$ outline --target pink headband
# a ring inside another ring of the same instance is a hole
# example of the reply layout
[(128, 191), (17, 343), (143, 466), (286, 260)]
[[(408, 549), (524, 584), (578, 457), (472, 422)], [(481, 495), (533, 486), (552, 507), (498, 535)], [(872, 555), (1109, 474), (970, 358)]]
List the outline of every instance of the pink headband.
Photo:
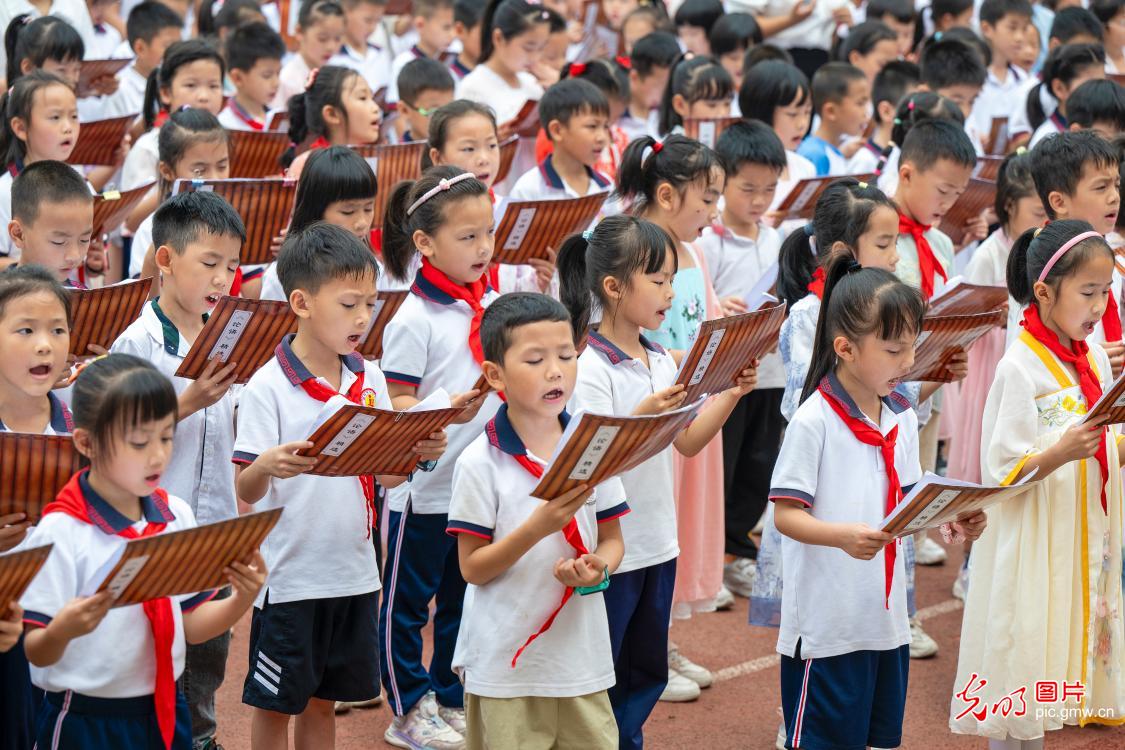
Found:
[(1039, 275), (1038, 281), (1042, 283), (1053, 267), (1067, 251), (1080, 242), (1087, 239), (1095, 237), (1102, 237), (1102, 235), (1095, 231), (1087, 231), (1074, 237), (1061, 246), (1054, 254), (1045, 265)]
[(470, 172), (465, 172), (449, 179), (441, 179), (437, 185), (429, 190), (411, 204), (407, 211), (407, 216), (412, 215), (416, 209), (440, 192), (449, 190), (453, 185), (466, 179), (474, 178), (474, 174)]

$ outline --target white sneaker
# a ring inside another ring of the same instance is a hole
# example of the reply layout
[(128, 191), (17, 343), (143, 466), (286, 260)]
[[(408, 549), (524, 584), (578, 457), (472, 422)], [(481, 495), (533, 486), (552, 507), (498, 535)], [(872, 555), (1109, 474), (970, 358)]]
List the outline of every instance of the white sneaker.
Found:
[(698, 699), (701, 693), (699, 685), (686, 677), (670, 669), (668, 683), (659, 699), (663, 702), (690, 702)]
[(784, 721), (779, 724), (775, 740), (775, 750), (786, 750), (787, 733)]
[(724, 584), (721, 588), (714, 601), (716, 610), (723, 611), (731, 609), (735, 603), (734, 596)]
[(451, 728), (439, 715), (437, 703), (433, 693), (427, 693), (406, 715), (394, 717), (384, 734), (384, 740), (390, 745), (408, 750), (464, 750), (465, 744), (463, 736)]
[(438, 713), (442, 720), (452, 729), (461, 735), (465, 735), (466, 731), (466, 725), (465, 712), (463, 708), (450, 708), (438, 704)]
[(944, 548), (927, 535), (921, 542), (916, 544), (915, 549), (915, 564), (920, 565), (931, 566), (943, 564), (947, 558), (947, 554)]
[(740, 557), (724, 565), (723, 583), (732, 593), (745, 598), (750, 598), (756, 575), (756, 561)]
[(381, 693), (370, 700), (358, 701), (335, 701), (335, 713), (340, 714), (348, 712), (351, 708), (363, 709), (376, 707), (382, 704), (383, 700)]
[(926, 634), (917, 618), (911, 618), (910, 623), (911, 641), (909, 649), (911, 659), (919, 659), (928, 658), (936, 655), (939, 649), (938, 644), (927, 634)]
[(952, 596), (964, 602), (965, 600), (969, 582), (969, 573), (968, 564), (962, 566), (952, 586)]
[(677, 673), (695, 683), (701, 688), (706, 688), (712, 685), (713, 677), (710, 671), (686, 658), (673, 643), (669, 642), (668, 651), (668, 657), (669, 671)]

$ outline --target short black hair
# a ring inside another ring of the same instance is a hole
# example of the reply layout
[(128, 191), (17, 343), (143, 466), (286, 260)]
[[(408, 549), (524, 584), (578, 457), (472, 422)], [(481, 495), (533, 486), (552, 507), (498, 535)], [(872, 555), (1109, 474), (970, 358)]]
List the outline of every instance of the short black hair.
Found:
[(778, 61), (792, 65), (794, 61), (792, 55), (785, 49), (769, 43), (762, 43), (748, 49), (743, 59), (743, 75), (757, 64), (767, 61)]
[(901, 23), (914, 23), (917, 19), (914, 3), (910, 0), (870, 0), (867, 5), (866, 18), (870, 20), (881, 20), (888, 15)]
[(451, 9), (455, 6), (453, 0), (412, 0), (410, 14), (414, 17), (431, 18), (436, 12), (446, 9)]
[[(738, 98), (742, 118), (759, 120), (772, 127), (775, 109), (795, 103), (802, 105), (811, 99), (811, 90), (808, 79), (802, 71), (793, 65), (779, 60), (767, 60), (745, 70), (742, 84)], [(754, 49), (762, 49), (768, 45), (762, 45)]]
[(167, 28), (183, 29), (183, 21), (181, 17), (167, 6), (155, 0), (146, 0), (133, 8), (129, 13), (126, 23), (126, 33), (128, 42), (131, 48), (139, 39), (149, 43), (162, 31)]
[(502, 364), (505, 356), (512, 343), (514, 330), (523, 326), (541, 322), (561, 322), (570, 325), (571, 318), (566, 308), (557, 300), (545, 294), (528, 292), (516, 292), (502, 295), (486, 308), (480, 324), (480, 339), (484, 357), (486, 361)]
[(630, 57), (631, 69), (635, 71), (641, 76), (648, 76), (658, 67), (670, 69), (681, 53), (676, 37), (668, 32), (656, 31), (648, 34), (635, 42)]
[(1078, 125), (1083, 128), (1092, 128), (1096, 122), (1114, 123), (1116, 132), (1125, 132), (1125, 90), (1113, 80), (1100, 79), (1085, 81), (1071, 93), (1066, 102), (1067, 123)]
[(264, 22), (252, 22), (238, 27), (231, 31), (225, 41), (225, 55), (228, 69), (250, 71), (260, 59), (281, 60), (286, 51), (285, 43), (279, 34)]
[(931, 4), (932, 18), (935, 23), (945, 15), (958, 16), (973, 6), (975, 0), (934, 0)]
[(878, 43), (885, 41), (895, 43), (897, 48), (897, 35), (891, 28), (881, 21), (875, 20), (868, 20), (854, 26), (849, 32), (847, 38), (839, 39), (834, 51), (834, 58), (841, 62), (850, 62), (850, 54), (855, 51), (862, 56), (870, 54)]
[(75, 428), (88, 431), (94, 446), (101, 455), (112, 456), (115, 440), (134, 426), (163, 419), (170, 415), (178, 422), (178, 398), (171, 381), (150, 362), (134, 355), (122, 353), (112, 353), (91, 361), (82, 368), (74, 384), (71, 407)]
[(838, 103), (845, 98), (852, 83), (856, 81), (866, 81), (866, 76), (860, 69), (849, 63), (843, 62), (830, 62), (821, 66), (814, 75), (812, 82), (813, 107), (815, 112), (819, 114), (827, 103)]
[(1099, 41), (1104, 41), (1104, 29), (1098, 18), (1089, 11), (1081, 7), (1071, 6), (1057, 12), (1051, 25), (1048, 37), (1050, 39), (1058, 39), (1061, 44), (1067, 44), (1074, 38), (1081, 35), (1087, 35)]
[(13, 181), (11, 189), (11, 214), (13, 218), (30, 225), (37, 220), (42, 205), (47, 202), (56, 204), (79, 201), (93, 205), (93, 197), (83, 177), (70, 165), (60, 161), (50, 160), (41, 160), (28, 165), (20, 175)]
[(55, 297), (62, 305), (68, 325), (72, 325), (71, 297), (53, 272), (42, 266), (34, 264), (22, 265), (17, 264), (9, 267), (0, 274), (0, 318), (3, 316), (9, 304), (23, 297), (41, 292), (45, 292)]
[(1111, 167), (1117, 170), (1119, 162), (1117, 151), (1112, 144), (1089, 130), (1076, 131), (1064, 131), (1040, 141), (1031, 152), (1031, 169), (1036, 188), (1048, 217), (1053, 220), (1056, 215), (1049, 202), (1049, 193), (1056, 192), (1068, 196), (1073, 196), (1088, 165), (1096, 168)]
[(539, 105), (540, 122), (544, 130), (549, 132), (548, 128), (550, 121), (558, 121), (565, 126), (572, 117), (586, 113), (609, 116), (609, 103), (604, 93), (596, 85), (580, 78), (567, 78), (549, 87), (540, 100)]
[(943, 38), (925, 47), (920, 57), (920, 74), (922, 82), (932, 91), (956, 85), (966, 85), (982, 87), (986, 78), (986, 67), (978, 52), (966, 43), (955, 39), (947, 39)]
[(153, 215), (152, 238), (154, 247), (168, 246), (178, 254), (182, 254), (190, 243), (199, 241), (204, 232), (211, 235), (238, 237), (241, 243), (245, 241), (246, 233), (244, 224), (238, 213), (224, 198), (210, 191), (187, 191), (173, 196), (162, 204)]
[(421, 57), (408, 62), (400, 71), (397, 80), (397, 86), (400, 100), (412, 105), (423, 92), (428, 90), (445, 91), (454, 91), (454, 83), (451, 73), (445, 65), (434, 59), (427, 57)]
[(338, 279), (363, 279), (369, 274), (378, 279), (378, 264), (370, 249), (360, 240), (345, 229), (323, 222), (317, 222), (298, 231), (287, 234), (277, 259), (277, 273), (287, 299), (295, 289), (302, 289), (314, 294), (324, 285)]
[(874, 115), (876, 122), (881, 122), (878, 110), (879, 103), (887, 101), (896, 107), (903, 98), (913, 87), (917, 86), (920, 80), (920, 72), (917, 65), (911, 62), (895, 60), (888, 63), (876, 76), (873, 84), (872, 95), (872, 102), (874, 109)]
[(479, 24), (483, 16), (486, 3), (482, 0), (455, 0), (454, 5), (454, 19), (455, 23), (461, 23), (466, 30), (474, 28)]
[(994, 26), (1000, 22), (1007, 15), (1016, 15), (1030, 20), (1032, 13), (1031, 4), (1026, 0), (984, 0), (979, 11), (979, 20), (982, 24), (986, 22)]
[(742, 120), (729, 125), (720, 135), (716, 142), (715, 149), (728, 177), (735, 174), (745, 164), (761, 165), (781, 171), (786, 167), (787, 161), (785, 149), (776, 133), (769, 125), (757, 120)]
[(1125, 6), (1125, 0), (1091, 0), (1087, 9), (1106, 27), (1112, 20)]
[(730, 53), (751, 48), (755, 44), (762, 42), (762, 33), (759, 25), (752, 15), (745, 13), (728, 13), (719, 18), (710, 30), (709, 39), (711, 54), (717, 58)]
[(977, 157), (972, 142), (960, 124), (945, 119), (931, 119), (915, 124), (904, 139), (899, 163), (911, 162), (919, 171), (926, 171), (940, 160), (945, 159), (960, 165), (972, 167), (976, 164)]
[(724, 9), (721, 0), (684, 0), (677, 10), (674, 16), (674, 23), (677, 28), (681, 26), (690, 26), (704, 28), (709, 34), (715, 23), (724, 15)]

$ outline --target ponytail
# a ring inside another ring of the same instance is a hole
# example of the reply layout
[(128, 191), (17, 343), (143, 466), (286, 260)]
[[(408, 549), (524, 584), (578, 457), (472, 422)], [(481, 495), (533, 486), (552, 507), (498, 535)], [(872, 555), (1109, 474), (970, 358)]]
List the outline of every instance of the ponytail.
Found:
[(699, 101), (712, 100), (729, 100), (735, 94), (733, 80), (729, 73), (715, 58), (708, 56), (696, 56), (687, 51), (672, 66), (659, 109), (658, 132), (665, 136), (678, 126), (683, 126), (683, 118), (673, 109), (673, 98), (679, 94), (689, 105)]
[(46, 61), (53, 60), (61, 62), (82, 60), (86, 54), (83, 39), (70, 24), (56, 16), (42, 16), (33, 20), (28, 13), (16, 17), (9, 23), (4, 35), (4, 47), (7, 58), (7, 86), (11, 86), (22, 76), (21, 65), (24, 60), (29, 60), (32, 69), (40, 69)]
[(820, 258), (812, 242), (812, 232), (815, 226), (810, 222), (802, 227), (791, 231), (784, 241), (779, 251), (776, 288), (782, 301), (786, 303), (788, 311), (798, 301), (809, 294), (808, 287), (816, 270), (820, 265)]
[(721, 162), (714, 151), (695, 140), (682, 135), (671, 135), (660, 141), (647, 135), (633, 140), (625, 149), (618, 170), (617, 196), (634, 209), (642, 208), (653, 201), (659, 183), (666, 182), (681, 192), (690, 184), (701, 179), (707, 179), (714, 171), (723, 169)]
[[(1089, 67), (1104, 67), (1106, 59), (1103, 47), (1099, 44), (1066, 44), (1053, 49), (1044, 62), (1041, 73), (1041, 82), (1037, 84), (1029, 91), (1025, 105), (1030, 125), (1034, 131), (1050, 116), (1044, 110), (1041, 95), (1044, 91), (1057, 101), (1052, 84), (1057, 80), (1068, 86)], [(1057, 106), (1062, 106), (1060, 101)]]
[(578, 343), (588, 327), (591, 317), (591, 310), (594, 292), (587, 282), (586, 254), (589, 244), (583, 233), (576, 233), (564, 240), (557, 254), (556, 265), (559, 281), (560, 300), (569, 313), (574, 339)]
[[(1034, 286), (1049, 261), (1063, 245), (1081, 234), (1094, 231), (1088, 222), (1077, 220), (1051, 221), (1046, 227), (1028, 229), (1018, 238), (1009, 254), (1006, 272), (1009, 293), (1019, 304), (1028, 305), (1034, 303)], [(1065, 277), (1073, 273), (1091, 257), (1101, 252), (1112, 259), (1113, 253), (1101, 235), (1083, 240), (1064, 253), (1050, 268), (1044, 279), (1045, 283), (1054, 287)]]
[(151, 130), (160, 111), (167, 107), (159, 95), (162, 89), (171, 89), (174, 78), (180, 68), (200, 60), (211, 60), (218, 65), (221, 79), (225, 77), (225, 63), (220, 54), (207, 42), (197, 39), (174, 42), (166, 50), (161, 62), (150, 74), (146, 85), (142, 108), (142, 113), (145, 125), (145, 131)]
[(15, 135), (10, 122), (17, 117), (30, 126), (35, 97), (40, 90), (56, 85), (65, 87), (68, 91), (72, 91), (68, 83), (56, 74), (41, 70), (36, 70), (19, 78), (0, 99), (0, 111), (3, 115), (3, 123), (0, 129), (0, 156), (4, 161), (2, 166), (22, 160), (26, 153), (27, 145)]
[(409, 206), (408, 198), (413, 187), (414, 183), (410, 181), (403, 181), (396, 184), (387, 200), (383, 224), (382, 247), (382, 257), (385, 268), (389, 276), (400, 283), (408, 281), (407, 276), (413, 256), (416, 251), (411, 234), (407, 234), (405, 227), (406, 210)]
[(525, 0), (490, 0), (485, 9), (480, 26), (481, 41), (478, 65), (488, 61), (494, 50), (493, 31), (498, 29), (505, 40), (509, 40), (527, 31), (537, 24), (549, 24), (551, 16), (545, 6), (530, 3)]
[[(288, 132), (291, 144), (279, 159), (282, 168), (288, 168), (296, 157), (298, 149), (312, 136), (327, 137), (328, 130), (323, 118), (323, 110), (325, 106), (335, 107), (346, 119), (346, 112), (343, 101), (344, 92), (351, 81), (358, 73), (353, 69), (341, 66), (328, 65), (314, 71), (313, 79), (307, 90), (290, 98), (288, 103), (289, 121)], [(328, 0), (323, 0), (322, 5), (326, 4)]]

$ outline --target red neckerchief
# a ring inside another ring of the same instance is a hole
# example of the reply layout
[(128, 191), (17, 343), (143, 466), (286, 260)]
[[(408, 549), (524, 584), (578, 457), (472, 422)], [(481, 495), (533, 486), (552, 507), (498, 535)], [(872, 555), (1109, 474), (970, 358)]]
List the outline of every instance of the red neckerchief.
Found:
[(1101, 320), (1103, 327), (1104, 338), (1108, 342), (1116, 342), (1121, 341), (1123, 337), (1122, 324), (1119, 307), (1111, 288), (1108, 293), (1107, 307), (1104, 312)]
[(453, 298), (467, 302), (473, 313), (468, 340), (468, 344), (475, 361), (479, 364), (484, 361), (480, 335), (480, 326), (484, 311), (482, 300), (489, 287), (488, 273), (484, 274), (477, 280), (468, 285), (461, 285), (450, 280), (447, 275), (432, 265), (428, 258), (422, 258), (421, 275), (435, 287)]
[(168, 120), (170, 116), (169, 112), (167, 110), (161, 109), (154, 118), (153, 124), (152, 128), (158, 129), (162, 127)]
[(1068, 123), (1065, 117), (1056, 109), (1049, 117), (1049, 118), (1059, 130), (1059, 132), (1066, 132), (1068, 129)]
[[(176, 704), (176, 692), (172, 653), (175, 631), (175, 625), (170, 598), (166, 597), (145, 602), (141, 606), (152, 630), (156, 665), (154, 692), (154, 704), (158, 727), (165, 747), (171, 748), (175, 732)], [(89, 469), (84, 469), (73, 476), (50, 504), (43, 509), (42, 515), (57, 512), (63, 513), (92, 526), (88, 511), (88, 505), (79, 483), (79, 476)], [(143, 531), (139, 533), (130, 526), (116, 534), (127, 539), (145, 538), (161, 533), (168, 524), (148, 522)], [(153, 492), (162, 500), (167, 503), (167, 492), (158, 488)]]
[[(879, 448), (884, 464), (888, 481), (888, 490), (884, 505), (885, 514), (889, 514), (898, 503), (902, 496), (900, 482), (895, 462), (895, 447), (898, 429), (897, 424), (885, 437), (879, 430), (863, 420), (853, 416), (837, 401), (835, 397), (827, 392), (823, 384), (819, 388), (824, 399), (850, 430), (855, 438), (863, 444)], [(897, 548), (897, 542), (893, 540), (884, 547), (885, 589), (885, 607), (889, 610), (889, 597), (891, 592)]]
[(254, 131), (263, 131), (265, 127), (264, 123), (253, 118), (245, 109), (244, 110), (233, 97), (230, 101), (230, 108), (233, 114), (240, 120), (250, 127)]
[(310, 144), (307, 150), (312, 151), (324, 148), (328, 148), (331, 145), (324, 136), (320, 136)]
[[(1079, 386), (1088, 408), (1092, 408), (1102, 393), (1102, 387), (1092, 369), (1088, 355), (1089, 347), (1085, 341), (1073, 339), (1071, 348), (1064, 348), (1056, 333), (1051, 330), (1042, 322), (1036, 305), (1032, 304), (1026, 308), (1021, 324), (1033, 338), (1045, 347), (1061, 361), (1072, 366), (1078, 375)], [(1102, 428), (1102, 437), (1095, 458), (1102, 473), (1103, 481), (1101, 492), (1101, 508), (1107, 513), (1106, 483), (1108, 479), (1108, 459), (1105, 428)]]
[(814, 272), (811, 281), (807, 286), (807, 290), (819, 299), (823, 299), (826, 278), (826, 274), (823, 267), (818, 267)]
[(234, 297), (240, 297), (243, 275), (241, 267), (238, 267), (235, 272), (230, 291), (230, 295)]
[(940, 275), (943, 280), (948, 280), (946, 272), (935, 256), (932, 248), (924, 233), (930, 229), (931, 225), (923, 225), (899, 212), (899, 234), (908, 234), (913, 238), (917, 251), (922, 293), (927, 301), (933, 296), (935, 275)]
[(373, 227), (369, 233), (369, 244), (372, 251), (380, 258), (382, 258), (383, 234), (382, 227)]
[[(333, 396), (342, 395), (349, 401), (356, 404), (363, 405), (363, 395), (365, 380), (365, 371), (355, 372), (355, 379), (346, 393), (342, 394), (330, 388), (315, 377), (311, 377), (301, 382), (302, 389), (311, 397), (321, 402), (328, 402)], [(375, 508), (375, 481), (373, 475), (359, 475), (359, 479), (365, 499), (367, 511), (366, 538), (370, 539), (372, 526), (376, 523)], [(278, 344), (276, 354), (281, 355), (282, 344)]]

